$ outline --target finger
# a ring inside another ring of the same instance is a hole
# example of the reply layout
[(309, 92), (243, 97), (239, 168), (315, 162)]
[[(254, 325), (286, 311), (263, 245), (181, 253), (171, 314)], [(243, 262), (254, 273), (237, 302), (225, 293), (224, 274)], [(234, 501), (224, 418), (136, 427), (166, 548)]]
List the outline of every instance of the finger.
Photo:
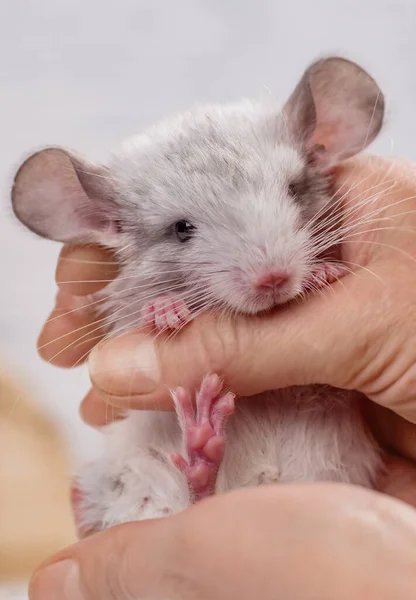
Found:
[[(266, 486), (229, 494), (220, 501), (212, 500), (183, 515), (188, 521), (184, 528), (185, 542), (191, 537), (193, 544), (188, 544), (192, 550), (183, 571), (198, 574), (200, 581), (221, 581), (221, 591), (226, 590), (231, 578), (233, 588), (219, 598), (255, 598), (259, 580), (263, 582), (261, 598), (276, 598), (276, 589), (283, 598), (325, 598), (330, 589), (332, 599), (369, 597), (391, 599), (398, 597), (396, 583), (391, 583), (391, 577), (400, 573), (403, 577), (402, 598), (413, 598), (415, 581), (415, 555), (408, 561), (408, 555), (416, 540), (416, 512), (402, 503), (370, 490), (338, 484), (288, 484), (284, 486)], [(374, 575), (377, 568), (382, 569), (382, 574)], [(249, 575), (236, 577), (236, 573)], [(231, 548), (228, 539), (233, 541)]]
[(166, 587), (166, 579), (169, 574), (169, 565), (173, 563), (173, 556), (170, 551), (170, 518), (133, 523), (113, 528), (86, 538), (77, 544), (65, 550), (42, 566), (34, 576), (30, 586), (30, 600), (131, 600), (131, 598), (142, 598), (169, 597), (164, 594)]
[[(377, 389), (371, 368), (381, 369), (380, 363), (389, 356), (378, 356), (389, 312), (382, 299), (374, 307), (374, 281), (368, 290), (362, 279), (347, 277), (343, 285), (336, 286), (323, 296), (312, 296), (307, 302), (260, 317), (240, 316), (232, 320), (210, 314), (203, 315), (188, 325), (173, 337), (153, 336), (147, 332), (136, 332), (104, 343), (94, 349), (89, 362), (91, 377), (95, 387), (109, 402), (119, 406), (128, 404), (137, 408), (164, 407), (170, 404), (169, 390), (179, 385), (194, 390), (207, 373), (215, 372), (224, 378), (225, 386), (240, 396), (249, 396), (266, 391), (297, 385), (324, 383), (347, 389), (359, 389), (371, 396), (371, 383)], [(396, 327), (397, 339), (392, 338), (389, 350), (401, 352), (406, 343), (407, 332), (402, 332)]]
[(66, 294), (59, 290), (56, 300), (56, 305), (44, 326), (39, 337), (37, 345), (39, 353), (43, 359), (57, 366), (70, 368), (83, 363), (91, 350), (102, 338), (105, 333), (103, 326), (104, 322), (102, 315), (97, 315), (95, 310), (96, 306), (86, 299)]
[(103, 402), (102, 397), (93, 390), (90, 390), (83, 400), (80, 409), (81, 416), (85, 423), (94, 427), (101, 427), (106, 425), (111, 422), (123, 419), (126, 413), (125, 409), (120, 409)]
[(117, 276), (119, 268), (116, 258), (109, 250), (96, 246), (79, 246), (75, 245), (71, 246), (65, 245), (62, 250), (59, 257), (56, 272), (56, 280), (58, 285), (65, 293), (80, 296), (92, 294), (103, 288)]
[(69, 368), (85, 362), (89, 352), (93, 347), (104, 335), (102, 315), (98, 315), (96, 310), (98, 303), (82, 297), (93, 293), (104, 287), (117, 275), (118, 267), (114, 257), (109, 251), (95, 246), (64, 246), (59, 257), (56, 274), (56, 279), (60, 289), (57, 295), (55, 306), (44, 326), (38, 340), (38, 350), (43, 359), (48, 361), (57, 366)]
[[(345, 588), (349, 598), (373, 597), (391, 599), (399, 597), (407, 600), (414, 597), (415, 569), (416, 512), (405, 504), (373, 491), (337, 484), (290, 484), (283, 486), (263, 486), (213, 497), (171, 517), (123, 525), (92, 536), (62, 552), (39, 570), (31, 582), (30, 600), (105, 600), (139, 598), (180, 598), (187, 600), (198, 598), (255, 598), (261, 581), (263, 600), (276, 599), (276, 589), (286, 598), (310, 598), (311, 589), (316, 597), (325, 597), (328, 589), (339, 590), (338, 598), (345, 597)], [(299, 563), (303, 568), (299, 578)]]
[[(319, 317), (320, 309), (314, 322), (308, 319), (308, 314), (313, 314), (313, 306), (317, 299), (310, 299), (308, 306), (294, 307), (292, 312), (284, 311), (259, 318), (241, 316), (231, 321), (224, 318), (217, 321), (214, 314), (206, 314), (198, 318), (174, 336), (166, 337), (139, 331), (102, 343), (91, 354), (89, 361), (91, 379), (96, 389), (110, 403), (117, 406), (129, 405), (135, 408), (163, 408), (171, 405), (169, 390), (180, 385), (188, 389), (195, 389), (206, 374), (213, 372), (223, 377), (225, 385), (239, 396), (247, 396), (292, 385), (311, 383), (317, 373), (323, 382), (329, 382), (328, 365), (326, 346), (333, 341), (334, 335), (329, 325), (340, 321), (339, 316), (331, 319)], [(334, 349), (342, 355), (336, 361), (342, 363), (348, 354), (347, 343)], [(334, 351), (330, 359), (335, 362)], [(327, 309), (336, 306), (328, 303)]]

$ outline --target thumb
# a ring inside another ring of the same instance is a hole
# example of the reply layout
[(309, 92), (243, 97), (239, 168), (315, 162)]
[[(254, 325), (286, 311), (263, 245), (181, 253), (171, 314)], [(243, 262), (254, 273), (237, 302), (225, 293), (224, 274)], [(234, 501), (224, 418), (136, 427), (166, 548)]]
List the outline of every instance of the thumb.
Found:
[[(231, 319), (213, 314), (202, 315), (174, 336), (157, 335), (141, 330), (101, 344), (94, 349), (89, 360), (91, 378), (96, 390), (104, 396), (108, 403), (118, 406), (143, 409), (154, 408), (166, 409), (171, 406), (169, 390), (179, 385), (192, 389), (197, 388), (206, 373), (215, 372), (224, 378), (225, 385), (239, 396), (249, 396), (266, 391), (296, 385), (320, 383), (348, 389), (357, 389), (371, 396), (378, 392), (374, 373), (381, 369), (383, 357), (378, 357), (383, 332), (388, 328), (390, 315), (398, 314), (388, 306), (389, 296), (380, 292), (385, 290), (384, 278), (377, 279), (364, 276), (347, 276), (323, 294), (308, 298), (307, 302), (260, 317), (242, 316)], [(402, 350), (399, 330), (396, 326), (397, 350)], [(374, 306), (375, 294), (380, 299)], [(382, 290), (376, 291), (377, 284)]]
[(171, 540), (173, 540), (171, 523), (175, 523), (174, 518), (168, 518), (124, 524), (96, 534), (64, 550), (39, 568), (33, 577), (30, 586), (30, 600), (131, 600), (131, 598), (166, 598), (166, 574), (174, 563)]

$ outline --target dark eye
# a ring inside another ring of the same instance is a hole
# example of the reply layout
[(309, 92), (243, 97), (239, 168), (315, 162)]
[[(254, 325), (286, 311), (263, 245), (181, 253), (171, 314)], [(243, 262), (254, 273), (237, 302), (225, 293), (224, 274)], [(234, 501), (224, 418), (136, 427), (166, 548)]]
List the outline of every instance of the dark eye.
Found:
[(175, 228), (175, 232), (177, 239), (181, 242), (185, 242), (191, 238), (196, 228), (193, 225), (186, 221), (182, 220), (175, 223), (174, 230)]

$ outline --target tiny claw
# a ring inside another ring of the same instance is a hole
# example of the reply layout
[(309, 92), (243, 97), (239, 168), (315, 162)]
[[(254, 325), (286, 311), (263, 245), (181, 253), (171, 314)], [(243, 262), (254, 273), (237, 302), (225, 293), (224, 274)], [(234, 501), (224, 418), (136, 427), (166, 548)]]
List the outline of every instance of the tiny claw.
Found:
[(185, 303), (181, 300), (177, 298), (168, 296), (160, 296), (146, 304), (143, 309), (143, 317), (146, 324), (151, 324), (157, 329), (161, 331), (168, 329), (174, 330), (180, 328), (191, 318), (191, 314)]

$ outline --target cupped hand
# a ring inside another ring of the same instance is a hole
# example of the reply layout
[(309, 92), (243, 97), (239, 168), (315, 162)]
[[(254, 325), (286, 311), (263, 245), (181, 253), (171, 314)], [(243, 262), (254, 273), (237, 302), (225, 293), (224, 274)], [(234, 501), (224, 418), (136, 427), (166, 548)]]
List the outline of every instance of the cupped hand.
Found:
[(302, 484), (296, 485), (267, 486), (220, 495), (201, 502), (182, 512), (166, 518), (125, 524), (87, 538), (57, 555), (40, 569), (32, 581), (30, 600), (180, 600), (249, 600), (258, 599), (337, 600), (414, 600), (416, 584), (416, 511), (403, 503), (373, 491), (336, 484)]
[(96, 345), (103, 335), (102, 320), (88, 294), (102, 288), (117, 274), (118, 264), (110, 253), (95, 247), (64, 247), (57, 268), (58, 295), (57, 304), (39, 339), (39, 348), (43, 357), (58, 365), (69, 367), (84, 361), (91, 349), (90, 368), (94, 388), (83, 402), (82, 410), (85, 421), (98, 425), (118, 417), (125, 408), (171, 408), (169, 390), (177, 384), (195, 389), (206, 372), (219, 372), (237, 395), (248, 395), (291, 385), (319, 383), (360, 390), (380, 406), (370, 406), (371, 420), (384, 441), (406, 455), (416, 458), (416, 429), (411, 423), (416, 422), (416, 228), (416, 167), (402, 160), (373, 157), (361, 157), (347, 162), (337, 173), (338, 197), (344, 202), (346, 219), (343, 257), (355, 270), (323, 293), (311, 296), (306, 301), (261, 317), (243, 316), (229, 320), (211, 313), (201, 316), (173, 337), (151, 336), (148, 331), (139, 331)]

